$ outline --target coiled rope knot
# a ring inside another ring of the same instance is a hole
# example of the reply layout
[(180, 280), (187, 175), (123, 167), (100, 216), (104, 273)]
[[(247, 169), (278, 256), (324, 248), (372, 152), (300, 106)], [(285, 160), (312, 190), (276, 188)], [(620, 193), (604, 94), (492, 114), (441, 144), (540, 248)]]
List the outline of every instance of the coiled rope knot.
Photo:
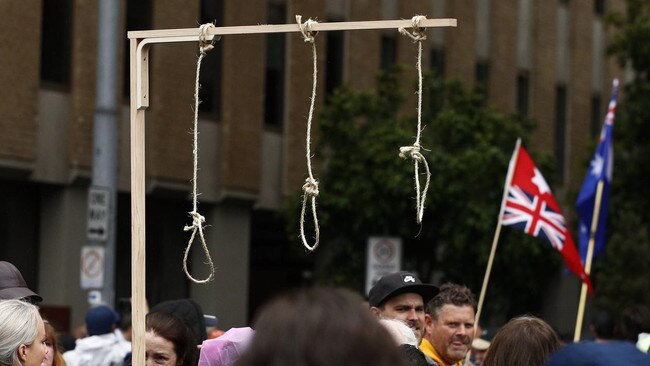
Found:
[(410, 157), (414, 160), (419, 161), (423, 161), (425, 157), (421, 154), (420, 150), (421, 148), (419, 143), (414, 143), (413, 145), (400, 147), (400, 151), (399, 156), (404, 159), (406, 159)]
[(420, 21), (428, 19), (425, 17), (427, 16), (417, 15), (412, 18), (412, 31), (410, 32), (403, 27), (398, 28), (398, 31), (402, 34), (408, 36), (415, 42), (419, 42), (423, 41), (427, 39), (425, 32), (425, 29), (420, 26)]
[(296, 15), (296, 20), (300, 28), (300, 31), (303, 37), (305, 43), (314, 43), (315, 39), (314, 37), (317, 32), (312, 31), (312, 26), (319, 23), (310, 18), (304, 23), (301, 22), (302, 16), (300, 15)]
[(212, 23), (205, 23), (200, 26), (199, 44), (201, 53), (204, 54), (213, 49), (214, 48), (212, 40), (207, 39), (209, 35), (209, 30), (215, 28), (215, 25)]
[(306, 195), (310, 197), (316, 197), (319, 195), (319, 191), (318, 182), (313, 178), (309, 177), (307, 178), (306, 178), (305, 182), (302, 188)]
[(202, 230), (203, 226), (205, 222), (205, 217), (195, 211), (191, 211), (193, 212), (189, 212), (189, 213), (192, 218), (192, 225), (190, 226), (185, 226), (183, 231)]

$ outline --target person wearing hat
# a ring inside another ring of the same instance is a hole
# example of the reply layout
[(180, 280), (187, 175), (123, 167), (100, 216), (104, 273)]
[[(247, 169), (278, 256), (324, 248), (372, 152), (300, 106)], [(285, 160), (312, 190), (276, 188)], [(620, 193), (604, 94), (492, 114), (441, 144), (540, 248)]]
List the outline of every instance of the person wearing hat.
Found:
[(477, 305), (473, 294), (466, 286), (450, 283), (446, 283), (440, 287), (440, 292), (427, 303), (425, 319), (425, 335), (419, 347), (428, 358), (429, 364), (440, 366), (462, 366), (462, 361), (470, 350), (475, 333), (474, 327)]
[(24, 300), (36, 305), (43, 300), (43, 298), (28, 288), (26, 283), (20, 271), (11, 263), (4, 261), (0, 261), (0, 300), (15, 299)]
[(486, 340), (482, 338), (475, 338), (472, 342), (471, 350), (472, 362), (474, 366), (480, 366), (483, 362), (485, 358), (486, 353), (490, 345), (490, 341)]
[(368, 300), (372, 313), (379, 318), (396, 319), (403, 321), (412, 329), (419, 343), (424, 336), (425, 322), (424, 304), (426, 303), (438, 293), (438, 287), (428, 284), (424, 284), (419, 280), (415, 274), (403, 271), (387, 274), (380, 278), (370, 290)]
[(131, 350), (131, 346), (129, 342), (125, 342), (120, 340), (114, 331), (115, 331), (119, 318), (118, 314), (112, 309), (104, 304), (91, 308), (87, 311), (85, 319), (88, 337), (77, 340), (75, 348), (64, 353), (63, 356), (67, 366), (106, 366), (123, 365), (124, 358)]

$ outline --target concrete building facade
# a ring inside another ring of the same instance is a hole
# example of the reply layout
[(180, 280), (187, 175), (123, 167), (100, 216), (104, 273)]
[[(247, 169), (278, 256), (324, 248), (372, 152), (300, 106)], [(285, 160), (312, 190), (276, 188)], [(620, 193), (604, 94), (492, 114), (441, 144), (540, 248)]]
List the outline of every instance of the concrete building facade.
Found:
[[(181, 260), (189, 236), (182, 228), (190, 222), (192, 162), (191, 126), (197, 45), (189, 43), (154, 45), (150, 63), (151, 97), (146, 126), (147, 202), (147, 296), (150, 303), (190, 296), (199, 301), (205, 312), (218, 315), (224, 328), (246, 324), (253, 308), (275, 291), (308, 281), (308, 262), (285, 262), (286, 239), (275, 215), (286, 196), (299, 191), (306, 175), (305, 150), (306, 119), (311, 85), (311, 51), (298, 34), (224, 36), (205, 59), (201, 81), (199, 184), (200, 210), (207, 218), (206, 238), (217, 268), (216, 280), (207, 285), (195, 285), (184, 279)], [(210, 20), (225, 26), (294, 22), (295, 13), (323, 21), (345, 21), (410, 18), (415, 14), (458, 19), (458, 28), (429, 30), (422, 63), (448, 77), (457, 76), (469, 85), (484, 86), (490, 103), (502, 111), (524, 113), (538, 121), (533, 147), (554, 153), (561, 168), (563, 187), (575, 187), (583, 178), (587, 143), (597, 132), (607, 105), (611, 79), (621, 71), (605, 55), (605, 46), (611, 34), (603, 24), (603, 11), (621, 9), (624, 0), (569, 1), (497, 0), (317, 0), (217, 1), (202, 0), (120, 1), (122, 37), (118, 88), (122, 97), (119, 151), (116, 287), (117, 298), (130, 296), (129, 120), (127, 30), (191, 28)], [(45, 298), (44, 306), (63, 309), (69, 327), (82, 324), (87, 304), (87, 292), (79, 287), (81, 249), (86, 243), (87, 194), (92, 170), (92, 133), (96, 79), (98, 2), (81, 0), (0, 1), (0, 175), (0, 259), (12, 261), (22, 270), (28, 283)], [(394, 31), (362, 31), (317, 35), (319, 79), (317, 109), (330, 89), (343, 84), (359, 89), (373, 89), (377, 72), (387, 61), (413, 65), (417, 53), (410, 40)], [(199, 278), (207, 271), (202, 251), (195, 245), (191, 255), (191, 269)]]

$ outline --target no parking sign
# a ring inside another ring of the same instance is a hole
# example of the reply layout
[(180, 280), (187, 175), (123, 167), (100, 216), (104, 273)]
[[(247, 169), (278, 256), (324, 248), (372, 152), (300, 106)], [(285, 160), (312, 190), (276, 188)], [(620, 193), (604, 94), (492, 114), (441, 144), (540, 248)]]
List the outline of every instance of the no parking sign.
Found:
[(103, 287), (104, 273), (104, 248), (99, 246), (83, 246), (81, 253), (81, 269), (80, 273), (81, 277), (81, 289), (99, 289)]
[(366, 274), (366, 283), (365, 290), (367, 294), (376, 281), (384, 275), (401, 270), (402, 241), (400, 238), (390, 237), (370, 237), (368, 240), (367, 251)]

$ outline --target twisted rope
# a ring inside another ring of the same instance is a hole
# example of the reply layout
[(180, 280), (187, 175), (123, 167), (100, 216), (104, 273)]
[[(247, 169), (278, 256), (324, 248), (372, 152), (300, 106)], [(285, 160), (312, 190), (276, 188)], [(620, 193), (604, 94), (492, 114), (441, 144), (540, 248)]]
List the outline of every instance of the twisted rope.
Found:
[[(189, 213), (192, 218), (192, 225), (184, 227), (184, 231), (192, 231), (192, 233), (184, 253), (183, 264), (183, 269), (187, 277), (194, 282), (199, 284), (211, 281), (214, 277), (215, 268), (204, 237), (203, 228), (205, 221), (205, 217), (200, 214), (197, 209), (197, 198), (199, 194), (197, 190), (198, 154), (198, 130), (199, 90), (200, 84), (199, 80), (201, 63), (207, 52), (214, 48), (211, 41), (207, 40), (209, 30), (215, 27), (213, 23), (207, 23), (200, 26), (199, 45), (200, 54), (198, 58), (196, 72), (194, 96), (195, 103), (194, 108), (193, 133), (193, 177), (192, 181), (193, 185), (193, 210)], [(187, 266), (187, 261), (190, 250), (197, 233), (198, 233), (202, 246), (210, 268), (210, 274), (206, 279), (200, 280), (195, 279), (189, 272)]]
[[(319, 194), (318, 183), (314, 177), (312, 172), (311, 155), (310, 147), (311, 143), (311, 128), (316, 97), (317, 79), (317, 55), (314, 34), (311, 28), (313, 24), (317, 24), (315, 20), (309, 19), (303, 23), (301, 21), (301, 15), (296, 15), (296, 20), (300, 28), (305, 43), (311, 43), (313, 60), (313, 76), (311, 101), (307, 124), (306, 141), (306, 155), (308, 175), (303, 186), (303, 198), (300, 222), (300, 234), (303, 245), (310, 251), (315, 250), (319, 244), (319, 227), (316, 206), (316, 199)], [(314, 244), (310, 246), (304, 234), (304, 225), (306, 208), (308, 200), (310, 200), (315, 233), (315, 240)]]
[[(421, 223), (422, 221), (426, 196), (429, 187), (431, 175), (427, 161), (420, 151), (421, 149), (420, 140), (421, 134), (422, 86), (423, 82), (422, 71), (422, 41), (427, 39), (423, 28), (419, 26), (420, 21), (427, 18), (419, 15), (412, 17), (412, 33), (402, 27), (398, 28), (400, 33), (409, 37), (418, 44), (417, 66), (418, 74), (418, 106), (417, 133), (415, 141), (413, 145), (400, 147), (399, 157), (406, 159), (409, 157), (414, 160), (414, 169), (416, 197), (416, 219), (417, 223)], [(422, 190), (420, 190), (419, 164), (422, 163), (426, 172), (426, 181)]]

